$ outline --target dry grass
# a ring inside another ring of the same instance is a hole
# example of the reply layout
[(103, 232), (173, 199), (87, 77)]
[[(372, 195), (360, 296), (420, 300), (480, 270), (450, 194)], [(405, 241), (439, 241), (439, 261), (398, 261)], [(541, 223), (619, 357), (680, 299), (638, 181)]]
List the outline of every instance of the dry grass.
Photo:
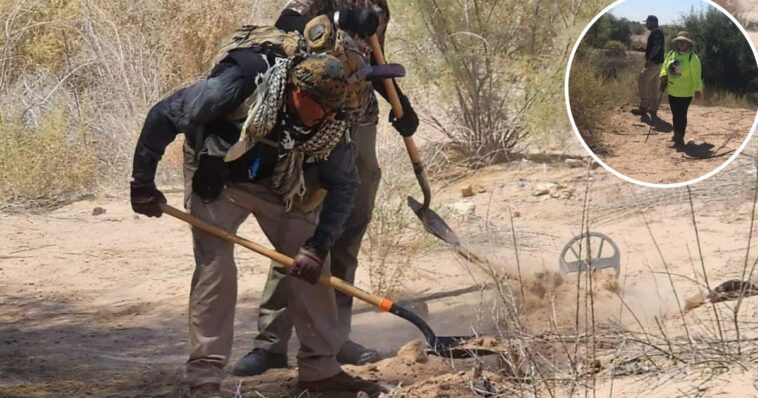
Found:
[[(679, 302), (678, 313), (661, 314), (649, 320), (636, 312), (626, 300), (623, 286), (610, 286), (594, 272), (572, 275), (557, 284), (542, 274), (531, 277), (503, 278), (503, 270), (492, 262), (471, 264), (477, 270), (484, 270), (496, 287), (497, 303), (491, 313), (497, 322), (500, 340), (507, 341), (508, 349), (500, 354), (498, 365), (489, 369), (505, 377), (494, 388), (522, 396), (614, 396), (614, 384), (622, 379), (634, 377), (636, 391), (641, 393), (663, 388), (665, 384), (686, 379), (671, 390), (682, 396), (707, 396), (717, 378), (723, 382), (733, 375), (752, 370), (758, 358), (758, 339), (751, 314), (756, 308), (744, 305), (745, 291), (739, 292), (737, 299), (726, 303), (709, 303), (699, 310), (689, 311)], [(716, 287), (703, 255), (699, 232), (701, 222), (695, 209), (692, 191), (682, 189), (689, 200), (693, 234), (687, 237), (697, 243), (692, 277), (686, 277), (686, 284), (694, 283), (707, 291)], [(663, 265), (661, 273), (668, 277), (669, 286), (656, 286), (659, 297), (679, 298), (685, 284), (682, 275), (672, 274), (642, 208), (638, 206), (639, 216), (647, 227), (652, 244), (657, 248)], [(754, 182), (753, 209), (750, 220), (742, 279), (749, 278), (755, 271), (758, 260), (752, 262), (751, 249), (758, 192), (758, 177)], [(619, 303), (618, 317), (599, 317), (598, 298), (609, 292), (615, 293)], [(585, 232), (591, 230), (592, 173), (588, 170), (582, 219), (580, 229)], [(550, 312), (549, 331), (535, 330), (527, 320), (535, 311)], [(539, 291), (553, 304), (539, 308), (528, 306), (535, 282), (546, 288)], [(575, 292), (574, 300), (566, 300), (565, 292), (560, 296), (558, 291), (572, 284)], [(584, 255), (593, 252), (589, 242), (580, 252)], [(634, 321), (630, 324), (621, 324), (621, 316)], [(517, 249), (511, 263), (520, 263)]]
[[(18, 201), (34, 197), (52, 197), (65, 193), (91, 192), (94, 179), (108, 187), (116, 186), (123, 189), (129, 176), (134, 145), (148, 108), (171, 91), (205, 74), (223, 37), (243, 22), (269, 23), (284, 4), (281, 0), (232, 0), (193, 2), (170, 0), (130, 3), (112, 0), (39, 0), (35, 1), (1, 0), (0, 69), (0, 101), (5, 130), (38, 131), (53, 124), (66, 139), (46, 134), (45, 145), (61, 147), (61, 151), (49, 150), (61, 155), (54, 158), (64, 172), (63, 165), (72, 165), (72, 176), (65, 176), (38, 165), (51, 163), (49, 153), (42, 150), (34, 152), (18, 146), (33, 138), (9, 134), (1, 136), (8, 159), (22, 159), (24, 163), (15, 162), (15, 171), (3, 171), (5, 181), (14, 180), (0, 190), (0, 202)], [(179, 143), (171, 149), (162, 169), (163, 182), (177, 182), (180, 174), (181, 151)], [(88, 136), (86, 161), (69, 148)]]
[(419, 220), (408, 206), (406, 200), (407, 195), (418, 196), (418, 185), (412, 172), (411, 165), (401, 141), (395, 132), (385, 130), (381, 131), (377, 151), (383, 175), (375, 203), (372, 221), (368, 228), (361, 250), (366, 259), (368, 266), (371, 291), (378, 295), (391, 297), (398, 293), (404, 282), (413, 272), (413, 264), (431, 246), (433, 238), (424, 230)]
[(76, 121), (76, 117), (69, 114), (66, 108), (56, 107), (42, 117), (38, 124), (30, 126), (21, 123), (18, 114), (0, 113), (0, 198), (7, 203), (14, 203), (22, 201), (39, 201), (73, 191), (94, 189), (97, 179), (95, 152), (91, 140), (87, 138), (85, 126)]
[(635, 103), (637, 96), (637, 67), (638, 60), (633, 56), (624, 55), (620, 56), (598, 50), (582, 49), (581, 46), (571, 66), (569, 81), (569, 99), (573, 118), (585, 142), (595, 151), (602, 151), (602, 137), (603, 125), (611, 113), (620, 106), (627, 103)]

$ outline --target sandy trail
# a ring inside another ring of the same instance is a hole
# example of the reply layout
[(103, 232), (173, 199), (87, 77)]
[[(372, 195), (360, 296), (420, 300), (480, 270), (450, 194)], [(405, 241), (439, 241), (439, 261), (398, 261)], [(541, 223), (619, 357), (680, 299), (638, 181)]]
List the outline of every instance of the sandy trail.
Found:
[[(46, 214), (0, 214), (0, 292), (0, 396), (41, 397), (92, 395), (166, 397), (182, 396), (181, 370), (186, 354), (186, 302), (193, 264), (188, 227), (166, 216), (156, 221), (134, 216), (126, 202), (119, 195), (76, 203)], [(514, 220), (523, 275), (529, 282), (525, 287), (530, 326), (534, 334), (549, 331), (555, 313), (561, 323), (573, 324), (576, 275), (556, 278), (558, 254), (565, 243), (579, 232), (588, 170), (561, 163), (543, 164), (523, 162), (487, 168), (449, 184), (435, 194), (435, 205), (467, 243), (488, 256), (497, 272), (516, 273), (516, 264), (508, 209), (519, 215)], [(661, 271), (661, 262), (630, 197), (630, 187), (599, 168), (592, 173), (590, 227), (611, 236), (622, 249), (621, 293), (640, 318), (651, 322), (654, 316), (666, 317), (676, 312), (665, 277), (654, 272)], [(751, 185), (743, 182), (751, 175), (747, 158), (714, 180), (699, 185), (695, 192), (706, 265), (714, 281), (737, 278), (744, 257), (751, 206)], [(634, 189), (673, 273), (694, 275), (689, 254), (696, 248), (688, 209), (681, 197), (668, 192)], [(497, 335), (504, 318), (496, 291), (477, 292), (428, 302), (430, 324), (441, 335), (459, 335), (473, 332)], [(407, 298), (494, 281), (475, 266), (463, 264), (448, 248), (435, 244), (415, 263), (401, 291)], [(409, 367), (396, 359), (387, 367), (351, 369), (364, 377), (378, 379), (390, 386), (404, 385), (425, 393), (411, 396), (436, 396), (436, 388), (450, 388), (468, 377), (458, 373), (472, 369), (470, 360), (448, 364), (434, 360)], [(243, 250), (238, 250), (240, 287), (233, 361), (246, 353), (255, 333), (256, 309), (268, 264), (267, 260)], [(391, 354), (420, 334), (413, 326), (395, 316), (366, 311), (354, 316), (354, 339)], [(295, 371), (291, 369), (244, 380), (241, 390), (244, 396), (279, 397), (295, 385)], [(597, 296), (598, 322), (616, 321), (621, 306), (614, 291), (619, 287), (602, 290)], [(264, 243), (265, 239), (253, 221), (244, 224), (239, 234)], [(485, 191), (471, 198), (461, 198), (461, 188), (478, 184)], [(678, 281), (681, 296), (697, 293), (698, 287), (684, 279)], [(240, 380), (230, 378), (223, 387), (230, 395), (237, 389)], [(360, 268), (358, 286), (368, 287), (368, 270)], [(555, 194), (535, 195), (545, 183), (554, 188)], [(104, 215), (92, 216), (95, 206), (107, 209)], [(170, 194), (169, 202), (180, 203), (181, 194)], [(297, 342), (292, 340), (290, 355), (294, 355)], [(620, 322), (633, 322), (625, 313)], [(713, 188), (728, 183), (729, 190)], [(458, 212), (460, 205), (472, 211)]]
[(648, 116), (638, 117), (630, 113), (632, 107), (628, 105), (618, 108), (605, 124), (602, 142), (607, 150), (607, 154), (601, 154), (601, 158), (607, 165), (621, 174), (642, 182), (658, 184), (668, 184), (688, 181), (706, 175), (728, 161), (745, 140), (753, 125), (756, 115), (754, 110), (717, 107), (703, 107), (695, 104), (691, 106), (688, 115), (688, 124), (685, 140), (687, 144), (684, 152), (680, 153), (671, 148), (673, 135), (672, 118), (670, 109), (665, 99), (658, 112), (661, 121), (654, 123), (649, 139), (645, 142), (651, 122)]

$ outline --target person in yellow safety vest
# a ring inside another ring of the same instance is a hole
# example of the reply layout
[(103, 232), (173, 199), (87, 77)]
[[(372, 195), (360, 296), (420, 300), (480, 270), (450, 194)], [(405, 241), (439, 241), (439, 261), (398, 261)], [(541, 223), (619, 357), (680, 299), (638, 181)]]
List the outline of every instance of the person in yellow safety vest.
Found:
[(673, 39), (674, 49), (668, 53), (663, 63), (660, 75), (661, 85), (661, 92), (668, 90), (668, 97), (673, 117), (674, 135), (672, 139), (674, 143), (673, 147), (679, 152), (684, 151), (685, 146), (684, 137), (687, 124), (687, 115), (689, 107), (693, 99), (702, 99), (703, 95), (702, 69), (699, 57), (694, 53), (692, 48), (694, 44), (690, 38), (688, 32), (682, 31)]

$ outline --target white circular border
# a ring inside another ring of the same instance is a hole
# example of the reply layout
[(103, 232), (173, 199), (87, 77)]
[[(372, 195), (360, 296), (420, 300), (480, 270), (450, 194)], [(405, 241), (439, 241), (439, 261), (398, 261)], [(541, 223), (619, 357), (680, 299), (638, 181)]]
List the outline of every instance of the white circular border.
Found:
[[(580, 35), (575, 44), (569, 59), (565, 76), (564, 93), (566, 105), (572, 128), (584, 149), (591, 155), (591, 157), (605, 169), (617, 177), (627, 182), (650, 188), (666, 189), (667, 188), (678, 188), (698, 183), (713, 176), (721, 171), (734, 161), (743, 151), (750, 141), (758, 123), (758, 112), (752, 127), (747, 136), (742, 144), (728, 160), (721, 165), (705, 175), (683, 182), (668, 184), (663, 184), (649, 183), (632, 178), (620, 173), (605, 163), (591, 150), (582, 137), (575, 123), (570, 103), (569, 94), (569, 80), (571, 69), (576, 52), (580, 44), (589, 30), (603, 15), (607, 14), (609, 10), (629, 0), (617, 0), (605, 8), (596, 16), (592, 20), (585, 28)], [(758, 63), (758, 53), (755, 46), (744, 27), (736, 20), (737, 19), (722, 7), (711, 0), (700, 0), (714, 7), (727, 16), (738, 27), (753, 51), (754, 58)]]

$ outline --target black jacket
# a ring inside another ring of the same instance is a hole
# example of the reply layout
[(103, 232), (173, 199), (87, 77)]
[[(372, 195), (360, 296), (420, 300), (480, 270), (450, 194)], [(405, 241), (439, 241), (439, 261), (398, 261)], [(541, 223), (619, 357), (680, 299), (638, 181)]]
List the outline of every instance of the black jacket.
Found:
[[(191, 173), (196, 170), (201, 154), (207, 154), (206, 143), (209, 137), (218, 138), (227, 143), (235, 143), (239, 137), (242, 120), (231, 120), (227, 116), (238, 108), (255, 91), (257, 78), (268, 70), (275, 60), (273, 56), (265, 54), (256, 48), (234, 50), (217, 65), (208, 77), (178, 91), (157, 103), (148, 113), (135, 150), (132, 175), (135, 180), (153, 181), (158, 163), (167, 147), (181, 131), (185, 136), (185, 169)], [(322, 206), (319, 225), (309, 242), (321, 251), (329, 251), (334, 240), (341, 234), (345, 222), (352, 210), (359, 181), (357, 170), (354, 162), (355, 150), (353, 144), (341, 143), (333, 150), (328, 159), (311, 165), (318, 168), (319, 185), (328, 191)], [(249, 153), (229, 165), (232, 180), (255, 183), (264, 181), (276, 161), (278, 148), (267, 146), (256, 146), (250, 152), (258, 151), (253, 156)], [(258, 157), (261, 172), (256, 176), (246, 179), (238, 170), (247, 170), (249, 162), (255, 161)], [(275, 128), (271, 135), (279, 135)]]
[(655, 27), (650, 33), (648, 37), (645, 55), (647, 60), (651, 61), (658, 65), (662, 64), (664, 60), (665, 40), (663, 31), (659, 27)]

